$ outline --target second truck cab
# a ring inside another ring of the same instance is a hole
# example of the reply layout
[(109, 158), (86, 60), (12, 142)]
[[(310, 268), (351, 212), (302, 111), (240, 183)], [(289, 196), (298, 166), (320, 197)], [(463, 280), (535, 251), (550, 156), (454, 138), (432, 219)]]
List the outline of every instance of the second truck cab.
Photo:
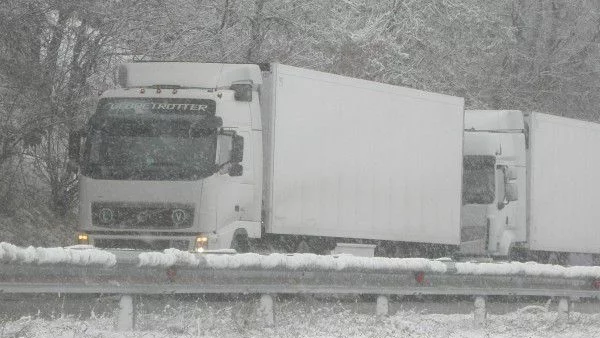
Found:
[(522, 111), (491, 111), (465, 111), (465, 118), (463, 184), (463, 202), (461, 228), (461, 253), (469, 255), (478, 255), (482, 254), (504, 256), (508, 255), (511, 245), (516, 242), (523, 242), (527, 240), (526, 225), (526, 181), (526, 158), (527, 145), (525, 120)]

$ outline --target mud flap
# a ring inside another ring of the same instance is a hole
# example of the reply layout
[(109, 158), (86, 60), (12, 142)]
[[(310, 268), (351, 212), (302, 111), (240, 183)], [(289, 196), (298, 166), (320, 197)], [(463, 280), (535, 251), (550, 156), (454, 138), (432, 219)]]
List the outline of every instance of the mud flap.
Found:
[(516, 235), (514, 231), (512, 230), (504, 230), (502, 234), (502, 236), (499, 243), (498, 250), (495, 254), (495, 255), (504, 256), (508, 256), (511, 248), (511, 246), (515, 241)]

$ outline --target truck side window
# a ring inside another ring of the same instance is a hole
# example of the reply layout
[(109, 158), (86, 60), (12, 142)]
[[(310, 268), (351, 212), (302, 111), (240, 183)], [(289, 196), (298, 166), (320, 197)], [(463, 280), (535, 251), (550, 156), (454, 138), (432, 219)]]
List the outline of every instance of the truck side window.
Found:
[(463, 162), (463, 204), (490, 204), (494, 202), (495, 198), (495, 159), (491, 156), (469, 155), (464, 157)]

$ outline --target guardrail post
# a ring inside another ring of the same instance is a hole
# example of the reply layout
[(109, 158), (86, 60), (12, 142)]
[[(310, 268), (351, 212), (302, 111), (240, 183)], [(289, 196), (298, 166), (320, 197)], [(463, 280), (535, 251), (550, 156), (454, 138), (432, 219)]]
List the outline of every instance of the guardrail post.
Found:
[(571, 307), (571, 303), (570, 299), (564, 297), (559, 299), (558, 308), (558, 322), (561, 323), (567, 323), (569, 318), (569, 314)]
[(477, 296), (475, 297), (474, 306), (474, 321), (476, 326), (480, 327), (485, 325), (485, 323), (487, 315), (486, 305), (486, 301), (484, 296)]
[(135, 312), (133, 299), (131, 295), (122, 295), (119, 302), (119, 306), (117, 324), (117, 331), (129, 331), (134, 329), (135, 321)]
[(274, 317), (273, 300), (273, 296), (269, 294), (262, 294), (261, 297), (259, 306), (258, 311), (258, 315), (266, 326), (274, 326)]
[(389, 307), (389, 300), (387, 296), (383, 295), (379, 295), (378, 297), (377, 295), (376, 312), (377, 316), (384, 316), (388, 315)]

